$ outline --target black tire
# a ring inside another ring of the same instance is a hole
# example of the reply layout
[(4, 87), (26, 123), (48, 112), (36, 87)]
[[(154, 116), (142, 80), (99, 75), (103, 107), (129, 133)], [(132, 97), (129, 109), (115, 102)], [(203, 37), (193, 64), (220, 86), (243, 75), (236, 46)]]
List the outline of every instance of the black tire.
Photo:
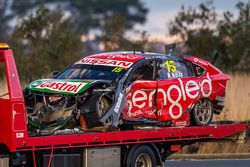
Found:
[(131, 149), (126, 157), (125, 163), (125, 167), (156, 167), (157, 163), (156, 156), (154, 152), (149, 146), (145, 145), (142, 145), (135, 148), (136, 149)]
[(102, 116), (108, 111), (111, 105), (111, 101), (104, 95), (96, 95), (98, 96), (94, 96), (91, 98), (91, 102), (89, 112), (84, 114), (85, 121), (87, 122), (88, 128), (99, 126), (108, 125), (110, 125), (112, 120), (110, 117), (105, 123), (102, 123), (99, 121)]
[(212, 102), (208, 99), (201, 99), (197, 101), (197, 102), (193, 108), (191, 112), (191, 125), (196, 125), (200, 126), (209, 125), (211, 123), (213, 116), (213, 107)]

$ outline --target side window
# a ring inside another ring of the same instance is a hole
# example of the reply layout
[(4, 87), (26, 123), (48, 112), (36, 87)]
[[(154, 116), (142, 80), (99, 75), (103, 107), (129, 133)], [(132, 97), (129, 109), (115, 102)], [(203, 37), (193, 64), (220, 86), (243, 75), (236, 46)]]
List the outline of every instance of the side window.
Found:
[(179, 60), (163, 60), (160, 66), (159, 75), (159, 79), (163, 80), (164, 79), (181, 78), (192, 76), (194, 76), (192, 69), (192, 67), (187, 62)]
[(194, 72), (196, 77), (200, 77), (201, 76), (205, 73), (205, 69), (195, 64), (193, 64), (193, 66)]
[(153, 80), (153, 73), (154, 67), (153, 62), (149, 62), (149, 63), (143, 65), (137, 68), (133, 74), (132, 75), (131, 81), (134, 82), (132, 81), (141, 80)]

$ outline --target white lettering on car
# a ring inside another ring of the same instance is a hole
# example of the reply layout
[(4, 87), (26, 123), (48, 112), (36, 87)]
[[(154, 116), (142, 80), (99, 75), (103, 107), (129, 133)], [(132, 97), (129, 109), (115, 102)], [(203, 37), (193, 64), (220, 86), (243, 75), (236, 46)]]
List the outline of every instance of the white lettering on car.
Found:
[(117, 55), (112, 55), (112, 54), (109, 56), (106, 57), (109, 59), (119, 58), (126, 59), (133, 59), (131, 60), (136, 59), (139, 57), (136, 55), (129, 55), (125, 53), (120, 55), (119, 54)]
[[(205, 97), (209, 97), (212, 92), (212, 87), (211, 80), (208, 73), (207, 74), (207, 79), (204, 79), (201, 83), (201, 92), (204, 98)], [(209, 91), (206, 93), (204, 89), (205, 85), (206, 84), (207, 84), (209, 88)]]
[[(145, 92), (141, 90), (136, 90), (132, 96), (132, 99), (133, 105), (139, 108), (143, 108), (145, 106), (147, 98), (147, 96), (146, 92)], [(142, 104), (138, 104), (137, 102), (142, 102)]]
[(180, 83), (181, 89), (183, 95), (183, 99), (185, 102), (186, 98), (186, 95), (184, 90), (184, 86), (182, 81), (179, 77), (178, 79)]
[(117, 60), (103, 59), (91, 58), (83, 58), (83, 59), (75, 63), (76, 64), (86, 64), (101, 65), (111, 66), (120, 67), (128, 68), (134, 63), (132, 62), (123, 61)]
[[(199, 90), (198, 92), (199, 88), (200, 90), (199, 86), (195, 81), (191, 80), (187, 82), (185, 87), (188, 98), (189, 97), (193, 99), (197, 98), (199, 94)], [(193, 95), (190, 93), (195, 92), (195, 94)]]
[(154, 90), (150, 92), (149, 97), (149, 107), (152, 107), (153, 105), (153, 101), (155, 100), (153, 100), (156, 90)]
[(114, 110), (114, 112), (119, 113), (119, 111), (121, 104), (123, 96), (123, 94), (121, 93), (119, 93), (119, 96), (116, 104)]
[(34, 86), (34, 88), (43, 89), (45, 89), (55, 91), (71, 93), (76, 93), (84, 87), (87, 83), (75, 82), (58, 82), (52, 81), (54, 82), (44, 82), (38, 85)]
[[(168, 101), (170, 104), (169, 109), (169, 113), (172, 119), (177, 119), (181, 117), (183, 113), (182, 107), (180, 103), (181, 100), (185, 101), (189, 99), (194, 99), (198, 97), (201, 91), (202, 96), (204, 97), (208, 97), (211, 95), (212, 91), (212, 83), (208, 73), (207, 72), (206, 78), (202, 80), (200, 86), (196, 81), (192, 80), (187, 81), (184, 86), (182, 79), (178, 79), (179, 83), (177, 86), (177, 84), (173, 84), (168, 87), (167, 90), (162, 89), (164, 88), (159, 88), (157, 92), (158, 92), (158, 96), (162, 96), (163, 98), (163, 102), (162, 107), (167, 105)], [(128, 111), (129, 115), (134, 116), (136, 116), (136, 113), (131, 113), (131, 111), (133, 107), (138, 107), (136, 108), (141, 109), (143, 108), (148, 104), (149, 108), (153, 106), (153, 99), (156, 90), (151, 91), (150, 93), (146, 93), (145, 91), (139, 89), (134, 92), (130, 93), (127, 95)], [(173, 112), (173, 107), (177, 107), (179, 112)], [(177, 98), (173, 98), (173, 93), (174, 89), (176, 93), (174, 96)]]
[(208, 66), (208, 63), (203, 61), (204, 60), (199, 60), (198, 58), (194, 58), (193, 60), (195, 63), (199, 63), (203, 65)]
[[(176, 119), (180, 118), (182, 114), (182, 107), (179, 103), (180, 99), (181, 101), (182, 94), (180, 88), (176, 85), (172, 85), (168, 88), (167, 93), (168, 100), (171, 104), (169, 109), (169, 113), (171, 117), (171, 118)], [(171, 97), (171, 91), (172, 89), (176, 89), (178, 92), (178, 96), (176, 100), (173, 100)], [(174, 106), (178, 107), (179, 111), (179, 114), (178, 115), (174, 115), (173, 111), (173, 107), (176, 107)]]

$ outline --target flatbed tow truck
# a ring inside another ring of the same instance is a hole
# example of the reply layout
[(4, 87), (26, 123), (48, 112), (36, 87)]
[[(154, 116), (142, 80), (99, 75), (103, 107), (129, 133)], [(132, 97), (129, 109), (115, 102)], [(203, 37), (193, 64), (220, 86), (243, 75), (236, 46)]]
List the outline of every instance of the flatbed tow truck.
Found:
[(11, 166), (26, 166), (43, 167), (47, 166), (74, 167), (117, 167), (121, 166), (128, 167), (146, 166), (147, 167), (164, 166), (164, 162), (166, 158), (175, 152), (179, 151), (184, 146), (199, 141), (222, 140), (226, 140), (227, 137), (249, 131), (250, 127), (248, 123), (239, 123), (203, 126), (179, 127), (154, 127), (142, 129), (104, 132), (90, 132), (75, 134), (71, 134), (44, 136), (39, 136), (33, 137), (28, 135), (27, 120), (26, 112), (23, 95), (12, 51), (7, 44), (0, 44), (0, 61), (4, 66), (8, 89), (8, 93), (5, 98), (0, 98), (0, 167)]

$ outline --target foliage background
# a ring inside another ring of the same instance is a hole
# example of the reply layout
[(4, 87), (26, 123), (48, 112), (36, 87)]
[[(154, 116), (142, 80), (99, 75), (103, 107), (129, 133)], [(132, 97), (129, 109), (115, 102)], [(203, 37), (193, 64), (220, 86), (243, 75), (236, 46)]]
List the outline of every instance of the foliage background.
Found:
[[(92, 31), (99, 32), (95, 40), (102, 45), (104, 50), (129, 50), (158, 51), (155, 46), (160, 42), (154, 41), (149, 41), (150, 34), (142, 30), (135, 30), (134, 25), (143, 23), (146, 21), (148, 10), (141, 0), (108, 0), (110, 1), (96, 0), (79, 1), (77, 0), (47, 0), (37, 1), (29, 0), (23, 1), (15, 0), (11, 3), (7, 0), (0, 0), (0, 41), (7, 41), (13, 47), (22, 81), (36, 79), (47, 75), (54, 70), (62, 70), (81, 57), (94, 53), (85, 42), (81, 42), (81, 37), (88, 35)], [(181, 40), (182, 45), (181, 49), (182, 53), (197, 55), (206, 59), (211, 60), (215, 52), (219, 52), (221, 56), (217, 65), (226, 72), (250, 72), (250, 2), (238, 2), (235, 6), (238, 12), (236, 17), (229, 11), (224, 11), (223, 17), (220, 17), (214, 6), (213, 1), (206, 1), (201, 3), (198, 7), (186, 6), (182, 6), (178, 13), (172, 21), (167, 24), (166, 32), (168, 31), (170, 35), (177, 35)], [(140, 36), (139, 41), (125, 35), (128, 30), (133, 31)], [(10, 23), (14, 21), (17, 22), (13, 28)]]
[[(129, 41), (124, 35), (127, 30), (132, 28), (135, 23), (141, 23), (145, 22), (148, 9), (144, 7), (143, 3), (139, 0), (111, 0), (107, 1), (99, 0), (91, 0), (83, 1), (73, 0), (69, 1), (63, 0), (45, 0), (41, 1), (27, 0), (23, 1), (15, 0), (11, 3), (7, 0), (1, 0), (0, 3), (0, 41), (4, 41), (9, 43), (13, 49), (19, 71), (22, 81), (28, 81), (43, 77), (47, 75), (53, 70), (62, 70), (77, 60), (84, 56), (93, 53), (87, 51), (86, 43), (81, 42), (81, 36), (87, 35), (90, 30), (102, 32), (97, 36), (97, 40), (104, 43), (105, 50), (132, 49), (136, 49), (141, 50), (145, 41)], [(18, 19), (18, 21), (15, 27), (11, 27), (10, 23)], [(142, 39), (147, 36), (145, 32), (138, 32), (142, 34)]]

